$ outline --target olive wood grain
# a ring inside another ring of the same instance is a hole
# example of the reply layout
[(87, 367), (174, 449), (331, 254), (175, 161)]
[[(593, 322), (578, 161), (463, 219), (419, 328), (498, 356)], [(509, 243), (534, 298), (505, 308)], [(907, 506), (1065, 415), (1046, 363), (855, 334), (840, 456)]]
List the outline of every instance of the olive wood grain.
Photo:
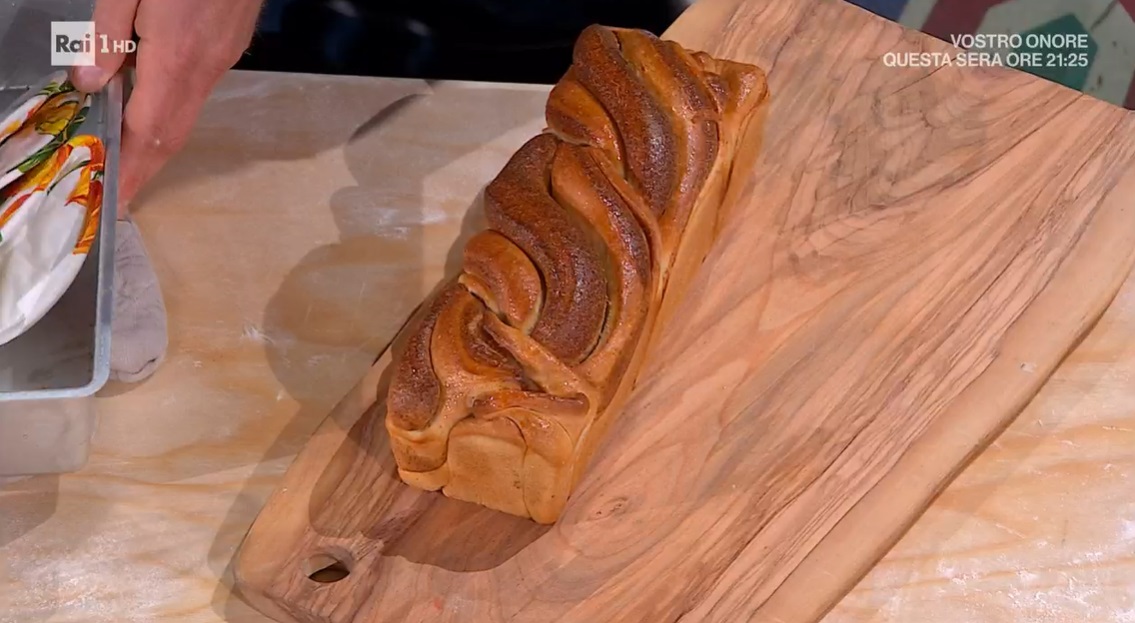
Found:
[(1002, 69), (885, 67), (884, 52), (947, 51), (948, 46), (838, 1), (700, 0), (666, 35), (684, 46), (767, 68), (773, 98), (759, 155), (747, 178), (732, 185), (720, 237), (640, 378), (640, 384), (559, 522), (552, 528), (412, 489), (398, 481), (375, 403), (388, 369), (385, 354), (303, 449), (249, 532), (235, 567), (239, 590), (253, 605), (281, 621), (757, 621), (803, 623), (817, 620), (887, 551), (949, 481), (1018, 414), (1065, 355), (1107, 307), (1135, 261), (1135, 227), (1132, 120), (1128, 112), (1022, 73)]

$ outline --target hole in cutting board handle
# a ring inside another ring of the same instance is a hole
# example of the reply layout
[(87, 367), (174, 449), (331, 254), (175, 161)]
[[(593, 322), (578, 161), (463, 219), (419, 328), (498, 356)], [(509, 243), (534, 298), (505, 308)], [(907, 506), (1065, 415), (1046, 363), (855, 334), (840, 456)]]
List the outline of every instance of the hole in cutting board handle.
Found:
[(350, 567), (348, 563), (329, 554), (318, 554), (308, 559), (303, 566), (303, 573), (312, 581), (323, 584), (336, 583), (346, 578), (350, 573)]

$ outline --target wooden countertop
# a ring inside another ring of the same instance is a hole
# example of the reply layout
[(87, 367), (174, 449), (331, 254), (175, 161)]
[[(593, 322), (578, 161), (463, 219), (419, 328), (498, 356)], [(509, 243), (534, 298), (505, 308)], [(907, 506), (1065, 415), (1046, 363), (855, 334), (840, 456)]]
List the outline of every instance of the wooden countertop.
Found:
[[(167, 296), (171, 328), (170, 358), (152, 380), (135, 388), (108, 387), (98, 400), (100, 421), (89, 466), (79, 474), (36, 478), (0, 488), (0, 623), (36, 621), (88, 623), (137, 621), (258, 622), (266, 620), (229, 592), (234, 549), (294, 455), (335, 402), (356, 382), (427, 290), (440, 278), (466, 211), (483, 185), (522, 142), (541, 128), (546, 87), (457, 84), (234, 72), (215, 94), (189, 145), (135, 207)], [(1135, 389), (1135, 281), (1129, 281), (1108, 313), (1012, 427), (946, 491), (906, 537), (825, 620), (830, 623), (1135, 622), (1135, 508)]]

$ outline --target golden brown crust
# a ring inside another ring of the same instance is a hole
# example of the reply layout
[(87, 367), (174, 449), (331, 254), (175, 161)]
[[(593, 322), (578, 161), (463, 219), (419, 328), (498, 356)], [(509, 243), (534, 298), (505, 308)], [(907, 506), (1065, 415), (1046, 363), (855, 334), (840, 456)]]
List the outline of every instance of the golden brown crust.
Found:
[(432, 334), (437, 315), (453, 292), (445, 292), (429, 303), (430, 309), (411, 332), (402, 352), (396, 357), (395, 370), (388, 395), (388, 416), (400, 429), (415, 430), (426, 426), (435, 414), (440, 399), (440, 383), (433, 369), (430, 353)]
[(617, 385), (607, 381), (621, 377), (633, 351), (630, 347), (639, 336), (649, 302), (652, 283), (652, 260), (648, 239), (633, 211), (611, 182), (596, 158), (603, 158), (603, 154), (594, 148), (563, 143), (557, 153), (552, 172), (552, 194), (560, 204), (573, 208), (596, 231), (608, 253), (608, 312), (606, 326), (598, 347), (579, 368), (580, 376), (601, 389), (600, 409), (605, 406)]
[(652, 340), (712, 242), (718, 211), (742, 132), (768, 97), (763, 73), (755, 67), (692, 52), (641, 31), (592, 26), (580, 34), (572, 66), (548, 96), (547, 129), (519, 149), (485, 190), (488, 228), (466, 243), (462, 274), (436, 296), (398, 355), (387, 401), (387, 426), (401, 477), (409, 484), (547, 523), (556, 521), (596, 446), (634, 384)]
[(594, 95), (579, 83), (574, 67), (568, 69), (563, 79), (552, 88), (546, 107), (546, 117), (549, 127), (556, 128), (557, 135), (565, 141), (581, 145), (589, 145), (606, 151), (613, 160), (621, 165), (624, 158), (622, 150), (622, 142), (611, 118)]
[(596, 250), (563, 207), (554, 201), (549, 192), (550, 169), (559, 141), (552, 134), (542, 134), (530, 140), (517, 151), (497, 177), (488, 185), (485, 195), (485, 214), (490, 227), (507, 237), (532, 259), (543, 280), (545, 291), (542, 309), (530, 334), (562, 360), (577, 364), (594, 346), (601, 330), (606, 307), (606, 287)]
[(718, 129), (720, 114), (706, 85), (694, 75), (693, 58), (673, 44), (634, 33), (624, 36), (624, 46), (641, 67), (640, 72), (654, 96), (659, 99), (669, 98), (672, 103), (669, 114), (676, 143), (671, 166), (677, 173), (677, 189), (672, 195), (661, 220), (663, 229), (681, 232), (698, 197), (698, 190), (703, 187), (714, 164), (719, 146)]
[(543, 286), (539, 272), (526, 254), (506, 237), (492, 230), (485, 230), (472, 237), (466, 246), (464, 256), (464, 273), (460, 278), (462, 283), (483, 301), (495, 313), (502, 315), (512, 325), (530, 332), (535, 325), (543, 299)]
[(579, 36), (575, 47), (573, 67), (577, 72), (581, 85), (589, 90), (612, 118), (619, 134), (623, 139), (623, 147), (626, 157), (627, 178), (635, 188), (639, 190), (656, 216), (663, 213), (676, 185), (677, 173), (671, 163), (676, 153), (675, 142), (664, 103), (652, 96), (636, 69), (622, 52), (619, 31), (614, 29), (590, 27)]

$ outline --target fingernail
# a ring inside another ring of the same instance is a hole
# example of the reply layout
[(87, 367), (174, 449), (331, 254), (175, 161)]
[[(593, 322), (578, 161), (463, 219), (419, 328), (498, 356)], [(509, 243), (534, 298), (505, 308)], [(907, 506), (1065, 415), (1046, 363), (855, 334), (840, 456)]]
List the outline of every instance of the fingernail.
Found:
[(94, 93), (100, 91), (110, 79), (110, 72), (98, 66), (81, 66), (74, 69), (72, 77), (72, 83), (81, 91), (89, 93)]

